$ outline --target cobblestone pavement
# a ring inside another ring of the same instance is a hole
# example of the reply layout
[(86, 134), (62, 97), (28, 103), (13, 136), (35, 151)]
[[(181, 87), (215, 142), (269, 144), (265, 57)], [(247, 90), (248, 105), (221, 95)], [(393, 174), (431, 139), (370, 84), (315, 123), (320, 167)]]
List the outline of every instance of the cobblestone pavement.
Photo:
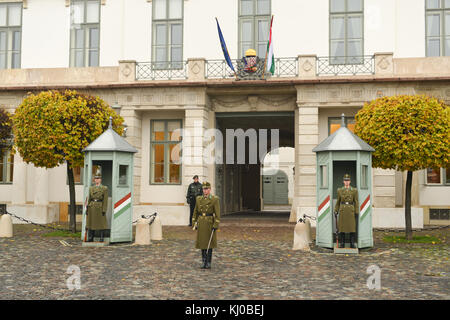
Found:
[[(15, 238), (0, 238), (0, 299), (323, 299), (450, 299), (450, 280), (448, 228), (433, 233), (442, 239), (444, 243), (433, 245), (390, 245), (382, 242), (383, 233), (375, 232), (375, 248), (363, 251), (357, 256), (333, 255), (330, 250), (313, 247), (311, 252), (292, 251), (293, 225), (235, 225), (231, 222), (222, 226), (218, 236), (219, 248), (213, 251), (212, 270), (200, 270), (200, 251), (194, 249), (194, 233), (187, 227), (164, 227), (164, 241), (154, 241), (148, 246), (138, 246), (130, 244), (118, 244), (107, 247), (95, 248), (82, 247), (79, 238), (47, 238), (41, 236), (46, 230), (30, 226), (15, 226)], [(367, 267), (377, 265), (381, 271), (381, 290), (369, 290), (367, 286)], [(80, 267), (81, 289), (72, 291), (67, 289), (66, 280), (72, 275), (66, 272), (70, 264)], [(62, 239), (70, 246), (61, 244)]]

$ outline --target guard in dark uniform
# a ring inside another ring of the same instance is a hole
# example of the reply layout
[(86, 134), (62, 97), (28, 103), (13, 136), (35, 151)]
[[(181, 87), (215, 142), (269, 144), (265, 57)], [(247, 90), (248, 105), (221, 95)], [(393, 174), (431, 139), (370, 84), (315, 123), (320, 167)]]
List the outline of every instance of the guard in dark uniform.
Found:
[(88, 237), (87, 241), (92, 243), (95, 231), (99, 229), (100, 235), (100, 241), (103, 242), (104, 238), (104, 231), (108, 228), (106, 214), (108, 203), (108, 188), (101, 184), (101, 176), (99, 172), (97, 172), (94, 178), (95, 185), (89, 188), (89, 194), (87, 207), (86, 220), (86, 227), (88, 230)]
[(338, 224), (338, 230), (339, 232), (338, 237), (339, 247), (344, 249), (345, 245), (344, 243), (346, 236), (345, 238), (345, 233), (350, 233), (350, 247), (355, 248), (354, 244), (356, 240), (356, 224), (355, 217), (359, 214), (359, 210), (358, 195), (357, 189), (350, 186), (350, 175), (345, 173), (344, 178), (344, 187), (337, 189), (337, 200), (335, 208), (334, 213), (339, 213)]
[(202, 186), (203, 185), (199, 182), (198, 175), (193, 176), (194, 182), (189, 185), (186, 196), (187, 202), (190, 206), (189, 226), (192, 226), (192, 219), (194, 210), (196, 203), (196, 197), (202, 195), (203, 195)]
[(211, 269), (212, 249), (217, 247), (217, 243), (216, 230), (218, 229), (220, 221), (220, 205), (218, 197), (210, 194), (210, 183), (205, 181), (202, 185), (203, 189), (203, 195), (197, 197), (193, 215), (194, 229), (198, 229), (196, 241), (196, 248), (202, 250), (202, 263), (203, 261), (202, 269)]

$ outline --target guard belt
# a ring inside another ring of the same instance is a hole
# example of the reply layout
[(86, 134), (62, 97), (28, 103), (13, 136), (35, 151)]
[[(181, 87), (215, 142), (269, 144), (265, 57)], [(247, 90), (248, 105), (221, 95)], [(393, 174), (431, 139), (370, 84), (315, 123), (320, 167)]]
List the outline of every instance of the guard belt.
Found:
[(351, 202), (343, 202), (343, 204), (349, 205), (353, 205), (353, 203)]
[(97, 202), (101, 202), (104, 200), (98, 199), (93, 199), (91, 201)]
[(201, 214), (204, 216), (213, 216), (215, 214)]

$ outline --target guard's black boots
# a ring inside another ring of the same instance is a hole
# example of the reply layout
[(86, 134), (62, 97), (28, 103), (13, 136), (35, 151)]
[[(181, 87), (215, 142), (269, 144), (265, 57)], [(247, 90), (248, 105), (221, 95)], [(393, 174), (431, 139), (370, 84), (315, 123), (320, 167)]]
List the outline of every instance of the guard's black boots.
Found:
[(94, 234), (95, 231), (93, 230), (88, 229), (88, 233), (87, 242), (93, 242)]
[(338, 235), (339, 241), (338, 239), (339, 244), (338, 247), (340, 248), (344, 248), (345, 246), (345, 242), (344, 244), (345, 238), (345, 234), (341, 232)]
[(100, 242), (104, 242), (104, 230), (100, 230)]
[(355, 233), (350, 233), (350, 246), (351, 248), (355, 248), (355, 243), (354, 245), (356, 238), (355, 240), (356, 236), (355, 238)]
[(212, 249), (208, 249), (207, 256), (207, 263), (205, 268), (208, 269), (212, 268), (211, 267), (212, 253)]
[(205, 269), (206, 268), (207, 260), (207, 250), (205, 249), (200, 250), (202, 251), (202, 264), (201, 269)]

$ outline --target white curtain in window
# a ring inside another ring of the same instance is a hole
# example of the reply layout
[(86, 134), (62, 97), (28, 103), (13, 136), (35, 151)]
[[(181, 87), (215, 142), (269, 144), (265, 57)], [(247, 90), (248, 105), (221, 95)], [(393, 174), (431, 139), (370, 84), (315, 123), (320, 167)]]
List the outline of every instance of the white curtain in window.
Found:
[(169, 19), (181, 19), (182, 17), (182, 1), (184, 0), (169, 0)]
[(98, 23), (99, 21), (99, 8), (100, 10), (99, 2), (95, 1), (96, 2), (88, 2), (87, 5), (87, 10), (86, 23)]
[(153, 0), (154, 12), (154, 19), (166, 19), (166, 0)]
[(8, 19), (8, 25), (11, 26), (19, 26), (21, 25), (21, 21), (22, 9), (21, 5), (11, 5), (9, 6)]
[(0, 5), (0, 26), (6, 26), (7, 20), (7, 9), (6, 5)]

